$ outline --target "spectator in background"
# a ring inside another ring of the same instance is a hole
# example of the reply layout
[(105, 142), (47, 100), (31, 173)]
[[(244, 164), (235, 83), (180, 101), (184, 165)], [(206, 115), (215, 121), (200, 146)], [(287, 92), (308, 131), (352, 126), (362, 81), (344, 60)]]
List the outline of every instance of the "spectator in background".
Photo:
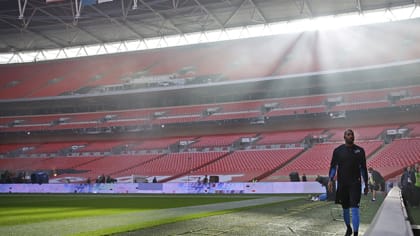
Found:
[(386, 192), (388, 193), (394, 186), (394, 183), (392, 181), (388, 181), (386, 186), (387, 186)]
[(96, 181), (98, 183), (105, 183), (106, 181), (105, 175), (103, 173), (101, 176), (100, 175)]
[(415, 167), (415, 176), (414, 193), (414, 197), (413, 206), (419, 206), (420, 204), (420, 169), (419, 164), (416, 164)]
[(416, 180), (414, 171), (413, 171), (411, 166), (405, 168), (400, 181), (402, 192), (402, 196), (404, 201), (406, 205), (412, 205), (413, 201), (414, 189), (415, 182)]
[[(327, 200), (331, 201), (335, 200), (334, 191), (329, 192), (328, 189), (328, 187), (329, 177), (325, 177), (318, 175), (315, 181), (319, 182), (324, 188), (325, 186), (325, 193), (322, 194), (315, 198), (315, 200), (323, 201)], [(334, 188), (335, 190), (335, 187)]]
[[(354, 236), (358, 235), (360, 220), (360, 214), (359, 209), (362, 185), (361, 180), (363, 178), (365, 184), (364, 193), (366, 196), (368, 192), (368, 176), (366, 164), (366, 158), (364, 149), (354, 143), (354, 131), (348, 128), (344, 133), (344, 138), (345, 144), (343, 144), (334, 149), (330, 166), (329, 174), (328, 191), (333, 193), (334, 189), (334, 180), (337, 173), (337, 182), (338, 182), (336, 194), (336, 203), (341, 205), (343, 209), (343, 218), (347, 228), (345, 235), (349, 236), (353, 233)], [(350, 208), (352, 215), (352, 221), (353, 229), (350, 224)]]
[(372, 193), (372, 201), (376, 201), (376, 192), (379, 191), (384, 191), (385, 189), (385, 181), (381, 174), (377, 171), (370, 167), (368, 170), (368, 181), (369, 187)]
[(302, 182), (307, 182), (307, 178), (305, 174), (306, 173), (303, 173), (302, 178)]
[(203, 184), (208, 184), (209, 180), (207, 175), (206, 174), (203, 180)]
[(152, 183), (157, 183), (157, 178), (155, 176), (152, 181)]

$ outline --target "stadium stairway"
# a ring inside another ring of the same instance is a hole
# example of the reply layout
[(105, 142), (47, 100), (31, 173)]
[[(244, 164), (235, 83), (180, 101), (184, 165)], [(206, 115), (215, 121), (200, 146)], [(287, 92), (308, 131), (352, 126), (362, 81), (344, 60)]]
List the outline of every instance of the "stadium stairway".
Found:
[(156, 157), (151, 159), (137, 164), (129, 167), (130, 168), (127, 168), (120, 170), (110, 173), (111, 176), (114, 176), (120, 173), (121, 173), (125, 172), (129, 170), (145, 164), (161, 158), (162, 158), (168, 154), (165, 153), (160, 155), (159, 155)]
[(74, 166), (69, 167), (75, 169), (77, 168), (92, 162), (95, 162), (96, 161), (104, 158), (104, 156), (101, 156), (95, 159), (84, 162)]
[(307, 150), (301, 149), (303, 150), (296, 155), (297, 156), (292, 157), (292, 158), (281, 165), (274, 169), (266, 172), (260, 175), (255, 177), (256, 180), (259, 181), (265, 178), (266, 178), (282, 168), (301, 156)]
[(169, 177), (158, 182), (168, 182), (172, 180), (176, 179), (193, 172), (205, 166), (213, 163), (233, 153), (233, 151), (230, 151), (211, 161), (203, 164), (203, 165), (198, 166), (194, 168), (176, 175)]
[(379, 155), (384, 148), (386, 148), (387, 144), (384, 143), (381, 147), (377, 149), (370, 155), (366, 157), (366, 161), (372, 160), (373, 159), (378, 155)]

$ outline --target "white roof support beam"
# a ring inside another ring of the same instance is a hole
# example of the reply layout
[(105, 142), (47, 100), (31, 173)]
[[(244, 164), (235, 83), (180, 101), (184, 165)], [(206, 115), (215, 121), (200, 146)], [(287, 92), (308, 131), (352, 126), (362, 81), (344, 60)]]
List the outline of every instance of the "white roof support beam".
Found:
[(229, 17), (223, 24), (224, 29), (229, 22), (239, 11), (242, 7), (248, 0), (243, 0), (239, 6), (237, 8)]
[[(126, 3), (125, 2), (124, 0), (122, 1), (121, 2), (122, 11), (123, 15), (123, 19), (126, 20), (128, 16), (129, 11), (132, 7), (132, 5), (134, 0), (129, 0), (128, 4), (124, 4)], [(124, 5), (128, 5), (126, 6)]]
[(28, 1), (26, 0), (24, 0), (23, 7), (21, 1), (22, 0), (18, 0), (19, 12), (19, 14), (18, 19), (22, 21), (22, 27), (26, 29), (30, 23), (34, 16), (37, 11), (37, 8), (35, 8), (33, 9), (31, 14), (29, 18), (28, 19), (24, 16), (27, 4), (28, 4)]
[(82, 0), (74, 0), (75, 7), (74, 8), (75, 11), (74, 14), (75, 12), (74, 17), (74, 23), (78, 24), (77, 23), (77, 22), (80, 17), (82, 2)]
[(55, 15), (54, 15), (47, 11), (41, 8), (35, 8), (37, 9), (46, 15), (47, 15), (55, 19), (62, 24), (67, 27), (76, 29), (83, 32), (93, 38), (96, 42), (101, 43), (103, 43), (103, 40), (102, 40), (96, 36), (89, 32), (85, 30), (80, 27), (76, 26), (77, 25), (67, 23), (64, 21), (59, 17)]
[(295, 2), (297, 5), (299, 9), (300, 14), (302, 15), (305, 11), (305, 8), (309, 18), (312, 18), (313, 16), (313, 12), (311, 7), (308, 1), (306, 0), (296, 0)]
[[(126, 24), (124, 24), (113, 18), (112, 18), (108, 15), (103, 12), (96, 7), (94, 6), (89, 6), (97, 12), (102, 16), (106, 18), (111, 22), (125, 28), (129, 29), (129, 31), (136, 35), (138, 38), (143, 39), (144, 37), (137, 32), (131, 27)], [(123, 6), (124, 8), (124, 5)]]
[(179, 0), (172, 0), (172, 5), (174, 9), (177, 9), (179, 5)]
[(132, 10), (134, 10), (138, 9), (138, 0), (133, 0)]
[(362, 14), (363, 12), (362, 6), (362, 2), (361, 1), (363, 0), (355, 0), (356, 2), (356, 9), (358, 10), (359, 14)]
[(0, 21), (1, 21), (9, 25), (10, 25), (18, 30), (18, 31), (23, 32), (30, 33), (37, 36), (41, 37), (47, 40), (55, 45), (60, 48), (66, 46), (59, 41), (49, 37), (43, 34), (38, 33), (34, 31), (30, 30), (26, 28), (19, 27), (1, 18), (0, 17)]
[(26, 20), (26, 18), (24, 18), (22, 19), (23, 23), (23, 27), (26, 29), (29, 25), (33, 18), (33, 17), (35, 14), (37, 10), (36, 8), (34, 9), (33, 10), (29, 18)]
[(199, 2), (199, 0), (194, 0), (195, 3), (207, 14), (221, 27), (224, 28), (224, 26), (220, 21), (220, 20), (215, 17), (206, 7)]
[(160, 18), (161, 18), (162, 21), (167, 22), (171, 25), (170, 26), (180, 34), (183, 34), (183, 32), (176, 26), (175, 25), (170, 19), (168, 19), (165, 17), (160, 13), (153, 8), (143, 0), (137, 0), (148, 9), (151, 11)]
[(259, 14), (263, 21), (264, 22), (261, 22), (265, 24), (269, 22), (267, 20), (266, 18), (259, 8), (254, 2), (253, 0), (249, 0), (249, 1), (253, 6), (256, 12)]
[(25, 19), (24, 18), (24, 15), (27, 4), (27, 0), (23, 0), (23, 6), (22, 4), (22, 0), (16, 0), (18, 1), (19, 13), (18, 19), (21, 20)]

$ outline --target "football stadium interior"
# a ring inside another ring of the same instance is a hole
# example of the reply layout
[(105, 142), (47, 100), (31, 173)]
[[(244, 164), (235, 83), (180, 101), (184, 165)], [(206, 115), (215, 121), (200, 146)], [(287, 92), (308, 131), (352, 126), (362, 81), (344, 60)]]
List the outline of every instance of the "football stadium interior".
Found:
[[(420, 20), (420, 6), (418, 1), (347, 0), (343, 1), (323, 0), (219, 0), (0, 0), (0, 177), (1, 192), (8, 196), (21, 186), (61, 186), (76, 193), (121, 193), (132, 186), (141, 193), (170, 193), (203, 194), (227, 194), (230, 190), (213, 190), (195, 186), (205, 178), (211, 183), (225, 183), (234, 188), (231, 193), (250, 193), (250, 205), (241, 205), (236, 208), (249, 207), (262, 196), (251, 198), (253, 191), (272, 194), (292, 193), (299, 194), (318, 193), (309, 186), (322, 186), (316, 181), (319, 176), (327, 176), (333, 149), (343, 143), (343, 133), (346, 128), (354, 129), (356, 142), (365, 149), (368, 166), (380, 172), (388, 185), (398, 186), (404, 169), (420, 163)], [(309, 19), (352, 14), (361, 16), (365, 14), (386, 16), (388, 21), (319, 30), (291, 30), (278, 34), (271, 33), (251, 34), (253, 28), (274, 29), (278, 22), (305, 22)], [(403, 211), (400, 219), (409, 218), (409, 233), (400, 228), (401, 235), (418, 234), (420, 211), (404, 204), (399, 191), (391, 194), (366, 210), (373, 213), (362, 228), (366, 235), (374, 235), (378, 228), (385, 228), (380, 215), (386, 215), (387, 198), (395, 197)], [(312, 232), (289, 228), (279, 234), (264, 230), (256, 231), (188, 231), (193, 226), (177, 225), (188, 229), (175, 232), (161, 227), (156, 231), (137, 231), (139, 235), (340, 235), (343, 222), (337, 222), (339, 234), (325, 233), (327, 228), (311, 225)], [(295, 204), (277, 209), (296, 209), (283, 218), (316, 214), (331, 216), (335, 207), (306, 201)], [(145, 225), (103, 232), (96, 228), (81, 232), (73, 231), (64, 234), (93, 232), (97, 235), (124, 232), (158, 224)], [(245, 38), (217, 36), (219, 40), (210, 40), (210, 32), (241, 35), (245, 28), (248, 34)], [(77, 189), (85, 185), (110, 186), (106, 184), (122, 185), (103, 191), (100, 187)], [(30, 232), (1, 226), (0, 232)], [(284, 186), (284, 191), (268, 191), (268, 186)], [(408, 16), (402, 20), (396, 16), (405, 9)], [(299, 181), (303, 174), (307, 177), (308, 185)], [(235, 222), (240, 220), (224, 216), (225, 221)], [(265, 202), (254, 205), (273, 204), (268, 197)], [(60, 192), (52, 188), (38, 192)], [(171, 44), (173, 38), (178, 39), (179, 46)], [(308, 186), (308, 190), (300, 190), (297, 186)], [(189, 39), (193, 37), (198, 39), (194, 44)], [(29, 187), (21, 193), (31, 193)], [(176, 221), (163, 221), (166, 225)], [(210, 224), (217, 225), (214, 219)]]

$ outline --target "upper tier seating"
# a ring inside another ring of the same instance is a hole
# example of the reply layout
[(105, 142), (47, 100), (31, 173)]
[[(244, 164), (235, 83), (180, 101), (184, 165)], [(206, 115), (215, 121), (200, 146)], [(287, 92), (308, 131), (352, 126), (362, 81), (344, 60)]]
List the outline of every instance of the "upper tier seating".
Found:
[(411, 86), (406, 89), (408, 92), (408, 96), (415, 97), (416, 97), (420, 96), (420, 86)]
[(333, 112), (342, 111), (364, 110), (379, 108), (383, 108), (388, 107), (391, 105), (389, 101), (375, 101), (371, 102), (355, 103), (341, 104), (337, 105), (329, 109), (329, 111)]
[[(17, 65), (0, 65), (0, 99), (26, 98), (52, 96), (76, 93), (81, 89), (94, 86), (122, 85), (128, 81), (139, 81), (144, 84), (157, 83), (160, 78), (166, 78), (166, 82), (177, 79), (212, 76), (229, 80), (239, 80), (272, 76), (279, 76), (372, 66), (400, 61), (406, 61), (420, 58), (420, 50), (415, 43), (400, 43), (404, 42), (417, 42), (420, 36), (416, 30), (419, 26), (419, 20), (405, 20), (407, 21), (354, 27), (350, 30), (345, 29), (326, 31), (321, 34), (312, 32), (287, 34), (203, 44), (127, 53), (32, 63)], [(357, 39), (357, 43), (347, 43), (345, 48), (342, 44), (343, 40), (342, 35)], [(378, 40), (392, 49), (392, 53), (377, 45)], [(368, 37), (365, 32), (370, 32)]]
[(172, 138), (164, 138), (152, 140), (146, 140), (134, 143), (129, 144), (129, 149), (132, 150), (140, 150), (159, 149), (169, 149), (171, 145), (180, 145), (181, 140), (182, 141), (190, 141), (196, 139), (193, 137), (176, 137)]
[(52, 142), (50, 143), (45, 143), (41, 144), (33, 149), (29, 150), (26, 154), (31, 154), (38, 153), (36, 154), (47, 153), (58, 153), (61, 151), (67, 151), (71, 152), (76, 150), (87, 145), (87, 142)]
[(416, 105), (420, 104), (420, 97), (406, 97), (408, 98), (404, 98), (400, 100), (396, 101), (395, 105), (400, 106)]
[(383, 90), (372, 91), (368, 92), (362, 91), (357, 92), (345, 93), (342, 96), (344, 104), (345, 103), (359, 103), (369, 101), (387, 101), (390, 90), (388, 89), (381, 89)]
[(280, 108), (288, 108), (292, 107), (296, 108), (303, 107), (310, 107), (323, 105), (327, 97), (327, 95), (315, 95), (311, 96), (306, 96), (294, 97), (278, 99), (273, 100), (273, 102), (278, 102)]
[(95, 142), (89, 142), (86, 146), (82, 147), (77, 150), (79, 152), (111, 152), (113, 148), (117, 147), (124, 144), (126, 142), (122, 141), (99, 141)]
[(303, 142), (306, 137), (310, 135), (319, 135), (324, 131), (321, 129), (315, 129), (313, 130), (291, 131), (276, 132), (268, 133), (264, 133), (260, 135), (260, 139), (256, 142), (256, 145), (261, 145), (280, 144), (290, 144), (299, 143)]
[[(0, 82), (3, 86), (2, 85), (0, 95), (0, 99), (19, 98), (24, 98), (29, 96), (36, 91), (38, 91), (41, 87), (46, 86), (53, 84), (55, 80), (59, 81), (59, 77), (60, 78), (67, 72), (67, 68), (76, 66), (75, 64), (70, 62), (69, 63), (57, 62), (45, 62), (47, 63), (18, 65), (2, 66), (0, 68), (0, 74), (6, 68), (14, 68), (8, 71), (7, 75), (1, 77)], [(59, 95), (62, 91), (55, 91), (55, 95)]]
[(197, 141), (189, 146), (191, 148), (215, 147), (224, 147), (233, 145), (235, 141), (236, 142), (240, 141), (241, 138), (245, 138), (254, 137), (257, 135), (255, 134), (237, 134), (233, 135), (223, 135), (205, 136), (198, 138)]
[(211, 115), (201, 118), (201, 121), (219, 121), (237, 119), (244, 119), (248, 118), (249, 119), (258, 117), (262, 114), (261, 113), (260, 111), (247, 112), (249, 111), (243, 111), (245, 112), (226, 113), (215, 113)]
[(225, 103), (220, 104), (220, 108), (221, 108), (220, 112), (224, 113), (229, 112), (250, 111), (260, 111), (264, 103), (267, 103), (263, 100), (260, 100), (256, 101), (245, 101), (238, 103), (239, 102)]
[(0, 144), (0, 155), (4, 155), (9, 153), (12, 152), (22, 152), (27, 151), (39, 145), (40, 144), (33, 143), (35, 144), (28, 143), (26, 144)]
[(300, 108), (288, 107), (290, 108), (277, 108), (272, 110), (264, 115), (268, 117), (283, 116), (299, 115), (306, 114), (320, 113), (324, 113), (326, 112), (326, 108), (324, 105), (321, 105), (317, 106)]
[(412, 137), (419, 137), (420, 135), (420, 123), (412, 123), (405, 126), (405, 127), (409, 129), (410, 129), (409, 132), (409, 136)]
[[(328, 111), (359, 110), (389, 107), (391, 106), (391, 102), (387, 100), (375, 100), (381, 98), (392, 91), (414, 89), (419, 86), (411, 86), (390, 89), (368, 90), (355, 92), (358, 103), (341, 103), (330, 108), (324, 104), (328, 98), (333, 98), (338, 96), (342, 96), (349, 101), (350, 97), (350, 93), (340, 93), (278, 99), (269, 99), (226, 103), (197, 105), (141, 109), (136, 109), (117, 111), (107, 111), (87, 113), (78, 113), (31, 116), (0, 117), (0, 131), (11, 132), (45, 131), (108, 127), (121, 126), (130, 126), (157, 125), (192, 122), (219, 122), (224, 120), (237, 119), (244, 119), (253, 120), (281, 116), (324, 113)], [(420, 103), (417, 98), (408, 97), (396, 101), (396, 105), (401, 105), (406, 101), (416, 101), (415, 104)], [(208, 115), (205, 111), (210, 108), (220, 108)], [(264, 104), (270, 104), (272, 110), (265, 111)], [(15, 121), (23, 121), (20, 123), (10, 124)], [(372, 101), (364, 100), (365, 99), (373, 99)], [(334, 136), (333, 141), (337, 140)]]

